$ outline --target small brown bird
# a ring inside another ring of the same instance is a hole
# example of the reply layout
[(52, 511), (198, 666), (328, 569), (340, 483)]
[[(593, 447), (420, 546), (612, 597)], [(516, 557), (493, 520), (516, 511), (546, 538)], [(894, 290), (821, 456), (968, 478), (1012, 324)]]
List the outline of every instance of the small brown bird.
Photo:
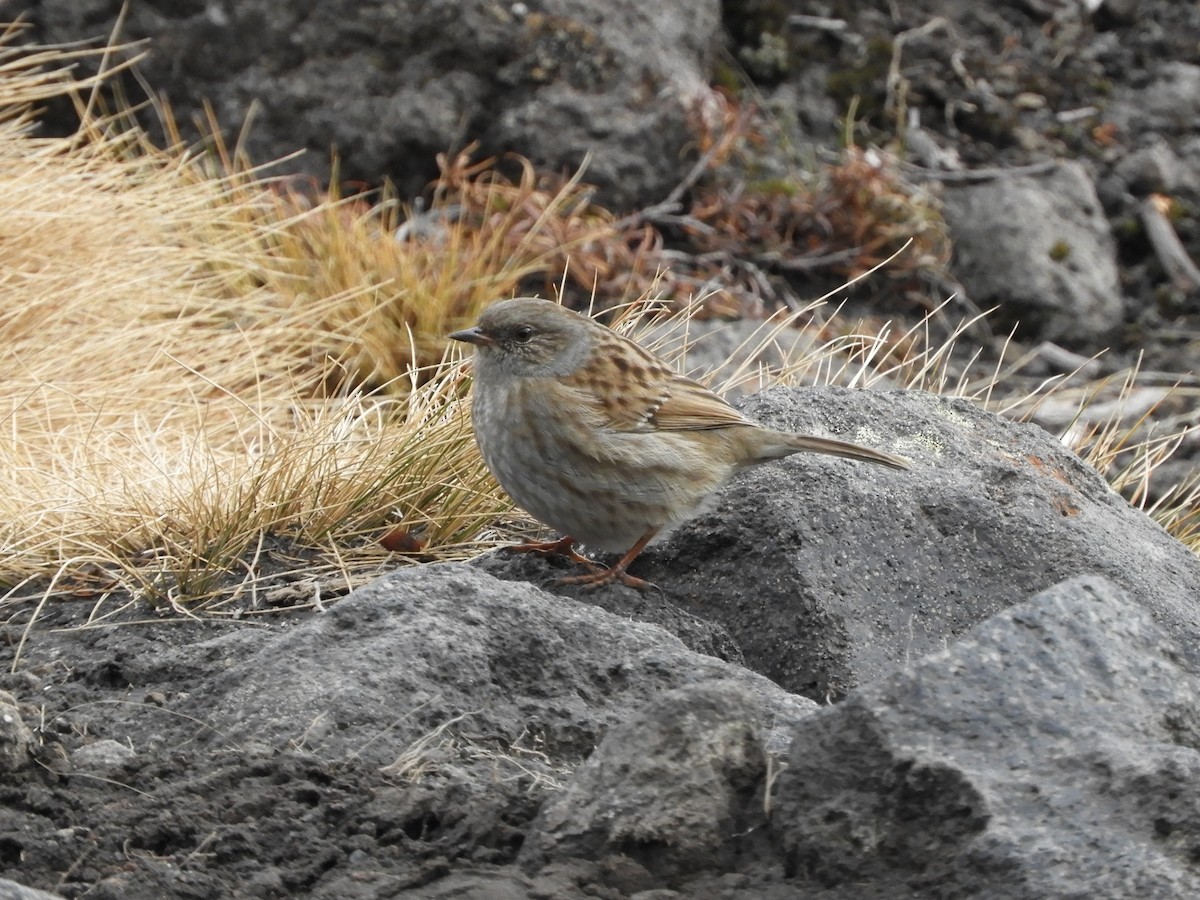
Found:
[[(616, 581), (639, 588), (647, 583), (626, 573), (629, 565), (656, 536), (692, 516), (703, 500), (742, 468), (806, 451), (869, 461), (901, 469), (909, 467), (906, 459), (843, 441), (773, 430), (751, 422), (707, 388), (677, 372), (643, 347), (589, 318), (547, 300), (520, 298), (495, 303), (484, 311), (477, 325), (449, 336), (475, 346), (472, 424), (484, 461), (503, 488), (534, 517), (565, 535), (560, 541), (525, 543), (510, 550), (565, 555), (590, 569), (589, 574), (564, 579), (564, 583), (600, 585)], [(600, 550), (623, 554), (615, 565), (605, 570), (572, 549), (576, 541)]]

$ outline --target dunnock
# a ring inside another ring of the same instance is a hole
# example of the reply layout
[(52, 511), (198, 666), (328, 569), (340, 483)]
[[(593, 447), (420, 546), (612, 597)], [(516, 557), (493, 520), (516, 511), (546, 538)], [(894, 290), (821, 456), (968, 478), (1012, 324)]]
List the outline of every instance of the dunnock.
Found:
[[(563, 582), (598, 586), (615, 581), (641, 588), (647, 583), (626, 573), (629, 565), (658, 534), (690, 517), (706, 497), (742, 468), (806, 451), (908, 468), (908, 461), (888, 453), (837, 440), (773, 430), (751, 422), (709, 389), (683, 376), (641, 346), (589, 318), (544, 299), (517, 298), (488, 306), (477, 325), (449, 336), (475, 346), (472, 417), (475, 436), (485, 462), (502, 487), (534, 517), (566, 535), (556, 542), (518, 544), (511, 550), (566, 555), (591, 571)], [(574, 542), (623, 555), (615, 565), (605, 570), (573, 550)]]

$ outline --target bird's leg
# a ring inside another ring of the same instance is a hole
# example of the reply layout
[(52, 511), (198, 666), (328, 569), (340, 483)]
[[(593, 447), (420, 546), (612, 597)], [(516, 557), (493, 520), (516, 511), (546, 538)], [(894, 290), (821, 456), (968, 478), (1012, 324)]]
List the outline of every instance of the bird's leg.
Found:
[(615, 565), (606, 570), (594, 571), (590, 574), (567, 577), (560, 580), (559, 584), (574, 584), (592, 588), (618, 581), (627, 586), (642, 590), (653, 586), (648, 582), (630, 575), (626, 571), (628, 567), (641, 553), (659, 530), (652, 527), (620, 559)]
[(568, 535), (556, 541), (542, 542), (528, 542), (503, 548), (506, 552), (523, 553), (532, 553), (544, 557), (559, 555), (564, 556), (576, 563), (584, 566), (592, 572), (601, 572), (605, 570), (593, 561), (583, 556), (573, 549), (575, 539)]

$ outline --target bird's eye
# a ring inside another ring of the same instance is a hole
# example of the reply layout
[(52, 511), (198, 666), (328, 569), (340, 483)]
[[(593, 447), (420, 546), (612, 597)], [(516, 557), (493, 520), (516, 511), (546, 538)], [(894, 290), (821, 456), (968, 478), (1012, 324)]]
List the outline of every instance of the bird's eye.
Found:
[(534, 329), (529, 326), (520, 326), (514, 333), (514, 339), (519, 343), (524, 344), (529, 342), (532, 338), (534, 334)]

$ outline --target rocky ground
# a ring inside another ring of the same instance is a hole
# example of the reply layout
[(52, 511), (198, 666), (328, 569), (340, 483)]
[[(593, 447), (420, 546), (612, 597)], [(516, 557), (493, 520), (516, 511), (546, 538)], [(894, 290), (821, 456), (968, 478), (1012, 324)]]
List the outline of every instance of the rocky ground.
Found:
[[(872, 471), (844, 461), (786, 460), (741, 480), (719, 505), (638, 563), (660, 591), (561, 591), (555, 563), (503, 558), (402, 570), (316, 614), (251, 611), (240, 622), (195, 621), (138, 607), (96, 623), (86, 601), (15, 613), (3, 624), (0, 730), (0, 866), (0, 896), (118, 898), (318, 897), (619, 898), (1185, 897), (1200, 893), (1199, 562), (1042, 431), (922, 394), (773, 393), (748, 401), (751, 414), (782, 425), (876, 443), (914, 458), (911, 473)], [(1026, 323), (1025, 345), (1045, 340), (1085, 355), (1110, 345), (1112, 369), (1144, 350), (1155, 388), (1195, 369), (1200, 150), (1200, 6), (1176, 2), (819, 3), (793, 14), (785, 3), (640, 4), (324, 3), (307, 9), (243, 1), (226, 4), (133, 3), (127, 33), (154, 36), (147, 74), (185, 116), (206, 95), (236, 124), (253, 96), (265, 103), (253, 150), (262, 159), (308, 145), (314, 172), (336, 141), (352, 178), (391, 175), (415, 194), (428, 178), (433, 154), (470, 137), (571, 169), (593, 147), (593, 176), (613, 203), (638, 209), (665, 196), (686, 170), (685, 102), (736, 60), (799, 145), (830, 150), (853, 97), (871, 137), (906, 129), (908, 177), (937, 189), (958, 251), (948, 273), (972, 303)], [(106, 33), (120, 4), (114, 0), (9, 3), (28, 12), (37, 38), (67, 41)], [(1063, 365), (1043, 356), (1040, 377)]]

